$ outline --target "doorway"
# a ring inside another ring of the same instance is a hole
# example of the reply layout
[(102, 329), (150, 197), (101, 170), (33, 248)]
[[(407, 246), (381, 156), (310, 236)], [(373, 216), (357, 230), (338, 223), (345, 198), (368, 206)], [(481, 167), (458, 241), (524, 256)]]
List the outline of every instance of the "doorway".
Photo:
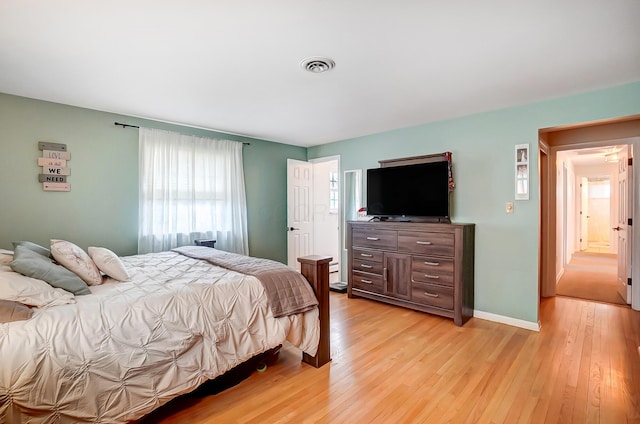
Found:
[(617, 187), (612, 187), (613, 182), (609, 176), (583, 177), (583, 184), (587, 189), (583, 192), (586, 198), (586, 205), (587, 211), (585, 224), (581, 224), (581, 239), (585, 242), (579, 251), (596, 255), (601, 254), (611, 254), (617, 257), (611, 238), (612, 221), (611, 212), (615, 208), (611, 191)]
[[(618, 154), (629, 147), (621, 145), (611, 145), (595, 148), (575, 149), (557, 152), (556, 158), (558, 167), (563, 170), (556, 183), (562, 196), (557, 201), (558, 212), (562, 218), (558, 225), (562, 234), (559, 269), (556, 291), (558, 295), (614, 304), (626, 305), (626, 291), (623, 296), (618, 293), (618, 259), (615, 229), (617, 221), (619, 193), (618, 178)], [(622, 271), (626, 273), (626, 263), (622, 263)]]
[[(620, 164), (630, 147), (626, 145), (604, 145), (596, 148), (587, 148), (558, 151), (556, 155), (557, 166), (563, 170), (556, 183), (562, 196), (557, 199), (557, 208), (562, 220), (558, 222), (561, 238), (558, 271), (556, 294), (564, 296), (622, 305), (627, 305), (627, 297), (626, 289), (619, 294), (618, 279), (619, 274), (626, 274), (628, 268), (624, 251), (619, 257), (616, 230), (620, 196), (619, 175)], [(623, 276), (625, 287), (627, 278)]]
[(338, 155), (314, 160), (308, 162), (290, 159), (287, 160), (287, 233), (288, 265), (298, 270), (301, 268), (296, 258), (303, 256), (316, 255), (330, 256), (334, 259), (330, 262), (330, 282), (340, 281), (340, 224), (339, 219), (342, 206), (340, 200), (340, 164)]
[(342, 207), (340, 193), (341, 181), (340, 177), (339, 160), (335, 157), (315, 159), (310, 161), (313, 167), (313, 212), (314, 254), (326, 255), (332, 257), (329, 268), (329, 279), (330, 285), (340, 281), (340, 211)]
[[(540, 183), (540, 282), (540, 297), (556, 296), (556, 284), (563, 273), (567, 258), (563, 259), (564, 232), (571, 231), (572, 226), (563, 225), (563, 218), (560, 191), (562, 187), (562, 167), (558, 163), (558, 154), (563, 151), (605, 147), (615, 145), (630, 145), (640, 151), (640, 115), (631, 116), (579, 124), (542, 129), (538, 131), (540, 160), (546, 159), (547, 167), (541, 168)], [(625, 192), (631, 194), (625, 201), (626, 207), (619, 210), (625, 210), (627, 214), (623, 222), (618, 216), (618, 222), (622, 223), (619, 233), (623, 233), (627, 252), (626, 260), (620, 262), (628, 264), (625, 276), (624, 285), (627, 297), (634, 309), (640, 310), (640, 286), (633, 280), (640, 280), (640, 261), (631, 261), (630, 251), (640, 251), (640, 232), (632, 232), (631, 220), (640, 221), (640, 196), (632, 197), (634, 180), (640, 181), (639, 168), (630, 166), (625, 160), (620, 160), (621, 167), (628, 171), (628, 188)], [(575, 195), (568, 195), (568, 199), (575, 199)], [(565, 240), (576, 240), (576, 235)]]

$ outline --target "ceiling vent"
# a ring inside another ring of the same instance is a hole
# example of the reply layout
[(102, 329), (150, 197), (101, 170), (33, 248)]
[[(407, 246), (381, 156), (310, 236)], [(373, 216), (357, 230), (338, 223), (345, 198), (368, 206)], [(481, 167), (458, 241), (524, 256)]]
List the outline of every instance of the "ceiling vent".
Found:
[(307, 71), (313, 73), (323, 73), (329, 71), (335, 67), (335, 62), (329, 58), (319, 57), (309, 57), (311, 58), (304, 59), (301, 63), (301, 67)]

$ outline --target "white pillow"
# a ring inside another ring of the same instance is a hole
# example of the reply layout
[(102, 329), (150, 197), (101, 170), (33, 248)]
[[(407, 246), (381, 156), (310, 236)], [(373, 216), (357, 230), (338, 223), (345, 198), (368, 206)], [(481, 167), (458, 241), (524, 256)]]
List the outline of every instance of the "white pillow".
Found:
[(67, 291), (60, 288), (55, 288), (44, 281), (25, 276), (16, 272), (13, 272), (10, 267), (0, 265), (0, 299), (18, 302), (27, 305), (37, 307), (48, 307), (65, 304), (76, 303), (73, 293)]
[(55, 260), (61, 265), (73, 272), (89, 285), (97, 285), (102, 284), (102, 277), (98, 268), (86, 252), (76, 245), (70, 242), (62, 240), (51, 240), (51, 252)]
[(101, 271), (108, 276), (116, 280), (122, 281), (126, 281), (130, 279), (130, 276), (126, 268), (123, 263), (117, 255), (109, 249), (101, 247), (88, 247), (88, 253), (90, 257)]

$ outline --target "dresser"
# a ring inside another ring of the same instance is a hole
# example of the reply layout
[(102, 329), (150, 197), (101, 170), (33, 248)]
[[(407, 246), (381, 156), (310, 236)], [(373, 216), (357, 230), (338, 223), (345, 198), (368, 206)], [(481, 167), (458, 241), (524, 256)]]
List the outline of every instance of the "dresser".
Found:
[(347, 225), (348, 273), (348, 297), (362, 297), (412, 309), (452, 318), (457, 326), (461, 326), (473, 316), (474, 302), (474, 224), (419, 223), (415, 222), (373, 222), (350, 221)]

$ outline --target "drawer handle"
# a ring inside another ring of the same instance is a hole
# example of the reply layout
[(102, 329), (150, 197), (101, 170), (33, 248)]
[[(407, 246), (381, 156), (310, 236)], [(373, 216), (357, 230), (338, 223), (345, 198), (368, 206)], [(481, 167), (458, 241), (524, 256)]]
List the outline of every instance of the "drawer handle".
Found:
[(424, 277), (434, 279), (439, 279), (439, 276), (437, 275), (424, 274)]
[(361, 253), (361, 256), (364, 257), (370, 258), (374, 256), (371, 254)]
[(365, 264), (361, 264), (361, 267), (367, 269), (372, 269), (373, 267), (373, 266)]
[(416, 244), (423, 245), (432, 245), (432, 242), (426, 241), (416, 241)]
[(440, 265), (439, 262), (434, 262), (424, 261), (424, 264), (427, 265), (434, 266), (438, 266)]
[(361, 282), (367, 284), (372, 284), (374, 283), (370, 280), (365, 279), (361, 279)]
[(376, 237), (366, 237), (367, 240), (376, 241), (377, 241), (380, 239)]
[(424, 294), (424, 295), (429, 297), (438, 298), (439, 296), (439, 294), (430, 293), (425, 291)]

